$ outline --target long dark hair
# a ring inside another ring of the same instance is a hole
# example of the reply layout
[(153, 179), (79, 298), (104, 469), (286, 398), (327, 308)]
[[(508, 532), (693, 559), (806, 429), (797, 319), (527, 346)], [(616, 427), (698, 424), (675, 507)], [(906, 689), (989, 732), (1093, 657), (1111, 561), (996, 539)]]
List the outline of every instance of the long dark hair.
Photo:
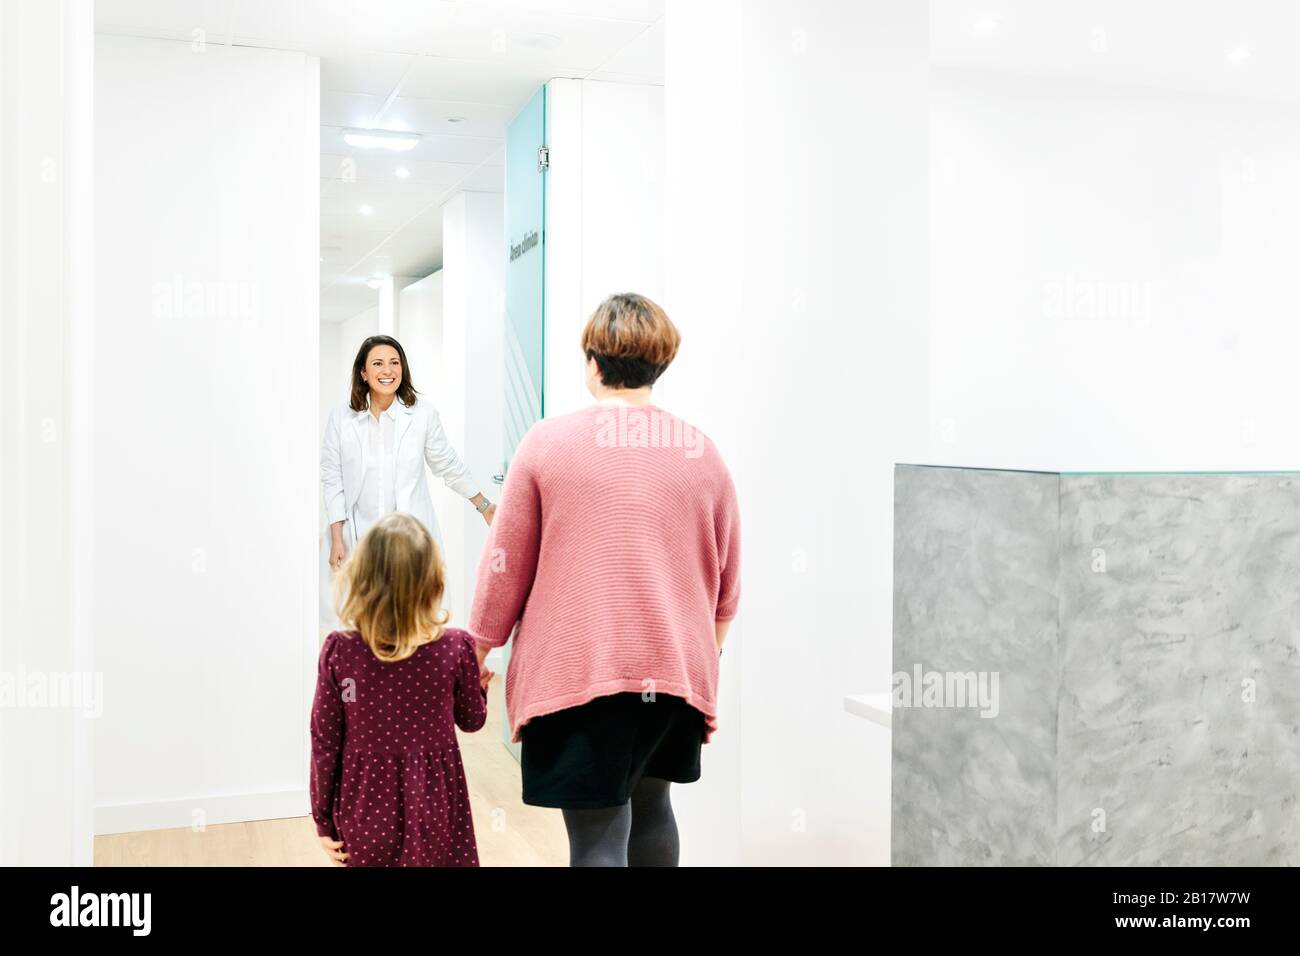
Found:
[(361, 412), (369, 409), (368, 401), (369, 387), (361, 376), (369, 353), (374, 347), (385, 345), (394, 348), (398, 353), (402, 367), (402, 378), (396, 396), (404, 405), (413, 406), (417, 399), (417, 392), (414, 386), (407, 357), (400, 343), (389, 335), (375, 335), (364, 339), (353, 362), (350, 395), (350, 406), (353, 411)]

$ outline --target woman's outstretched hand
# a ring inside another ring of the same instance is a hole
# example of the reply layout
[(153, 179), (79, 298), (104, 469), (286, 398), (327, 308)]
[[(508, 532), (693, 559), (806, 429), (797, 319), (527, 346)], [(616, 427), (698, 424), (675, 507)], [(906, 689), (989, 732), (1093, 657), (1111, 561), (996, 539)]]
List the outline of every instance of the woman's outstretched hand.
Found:
[(485, 522), (490, 526), (496, 512), (497, 508), (496, 504), (494, 503), (488, 506), (482, 513)]

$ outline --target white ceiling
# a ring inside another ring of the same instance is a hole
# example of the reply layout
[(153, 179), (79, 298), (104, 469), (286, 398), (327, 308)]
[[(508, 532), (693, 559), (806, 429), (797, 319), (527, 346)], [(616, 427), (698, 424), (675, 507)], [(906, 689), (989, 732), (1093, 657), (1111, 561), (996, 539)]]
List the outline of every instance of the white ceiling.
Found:
[[(502, 190), (504, 127), (538, 87), (553, 76), (575, 76), (617, 81), (663, 83), (663, 0), (96, 0), (97, 28), (102, 32), (191, 40), (194, 28), (204, 28), (208, 42), (299, 50), (321, 56), (321, 312), (326, 321), (342, 321), (377, 301), (364, 280), (376, 273), (422, 276), (441, 265), (441, 203), (458, 189)], [(1074, 77), (1096, 81), (1285, 99), (1300, 99), (1300, 59), (1290, 49), (1300, 32), (1300, 3), (1295, 0), (930, 0), (930, 50), (932, 65)], [(411, 153), (395, 154), (348, 148), (339, 135), (345, 126), (418, 131), (423, 139)], [(356, 162), (355, 182), (340, 177), (341, 162), (350, 155)], [(409, 179), (396, 178), (397, 166), (409, 169)], [(359, 214), (363, 203), (374, 208), (370, 217)]]
[(1295, 39), (1300, 35), (1300, 4), (1292, 0), (930, 0), (930, 45), (932, 65), (1075, 77), (1092, 81), (1277, 99), (1300, 99), (1300, 58), (1294, 54)]
[[(423, 276), (441, 266), (441, 204), (459, 189), (503, 191), (503, 140), (507, 123), (541, 85), (552, 77), (579, 77), (624, 82), (663, 83), (663, 0), (96, 0), (96, 19), (99, 32), (191, 41), (195, 28), (205, 29), (207, 42), (303, 51), (321, 56), (321, 320), (341, 321), (376, 304), (377, 296), (364, 282), (373, 275)], [(344, 127), (420, 132), (421, 143), (406, 153), (351, 148), (342, 141)], [(395, 175), (400, 166), (410, 173), (404, 180)]]

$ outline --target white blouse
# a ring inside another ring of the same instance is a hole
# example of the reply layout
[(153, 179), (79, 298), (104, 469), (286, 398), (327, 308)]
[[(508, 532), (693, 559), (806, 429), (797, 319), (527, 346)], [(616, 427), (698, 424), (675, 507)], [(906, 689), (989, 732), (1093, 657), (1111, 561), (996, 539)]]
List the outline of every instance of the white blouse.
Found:
[(366, 464), (362, 477), (361, 487), (351, 517), (359, 539), (373, 523), (386, 514), (396, 511), (396, 465), (394, 431), (399, 404), (396, 400), (377, 417), (370, 411), (365, 416), (365, 440), (367, 444)]
[(456, 494), (467, 499), (480, 490), (475, 479), (448, 440), (436, 409), (422, 400), (408, 407), (395, 400), (377, 419), (369, 410), (357, 412), (348, 405), (337, 406), (329, 416), (321, 448), (321, 481), (327, 523), (343, 522), (344, 546), (349, 553), (367, 529), (384, 515), (395, 511), (408, 512), (423, 522), (439, 544), (443, 544), (426, 477), (426, 470), (439, 478)]

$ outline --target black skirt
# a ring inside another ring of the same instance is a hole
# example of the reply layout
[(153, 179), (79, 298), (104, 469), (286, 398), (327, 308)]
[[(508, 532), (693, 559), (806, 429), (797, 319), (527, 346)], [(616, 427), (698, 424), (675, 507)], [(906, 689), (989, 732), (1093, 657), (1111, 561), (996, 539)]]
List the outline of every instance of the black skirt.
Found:
[(532, 718), (521, 729), (521, 766), (524, 804), (565, 809), (587, 809), (621, 806), (629, 801), (634, 788), (644, 775), (682, 784), (697, 781), (701, 775), (700, 754), (706, 727), (704, 714), (679, 697), (660, 693), (647, 701), (636, 691), (598, 697), (584, 704)]

